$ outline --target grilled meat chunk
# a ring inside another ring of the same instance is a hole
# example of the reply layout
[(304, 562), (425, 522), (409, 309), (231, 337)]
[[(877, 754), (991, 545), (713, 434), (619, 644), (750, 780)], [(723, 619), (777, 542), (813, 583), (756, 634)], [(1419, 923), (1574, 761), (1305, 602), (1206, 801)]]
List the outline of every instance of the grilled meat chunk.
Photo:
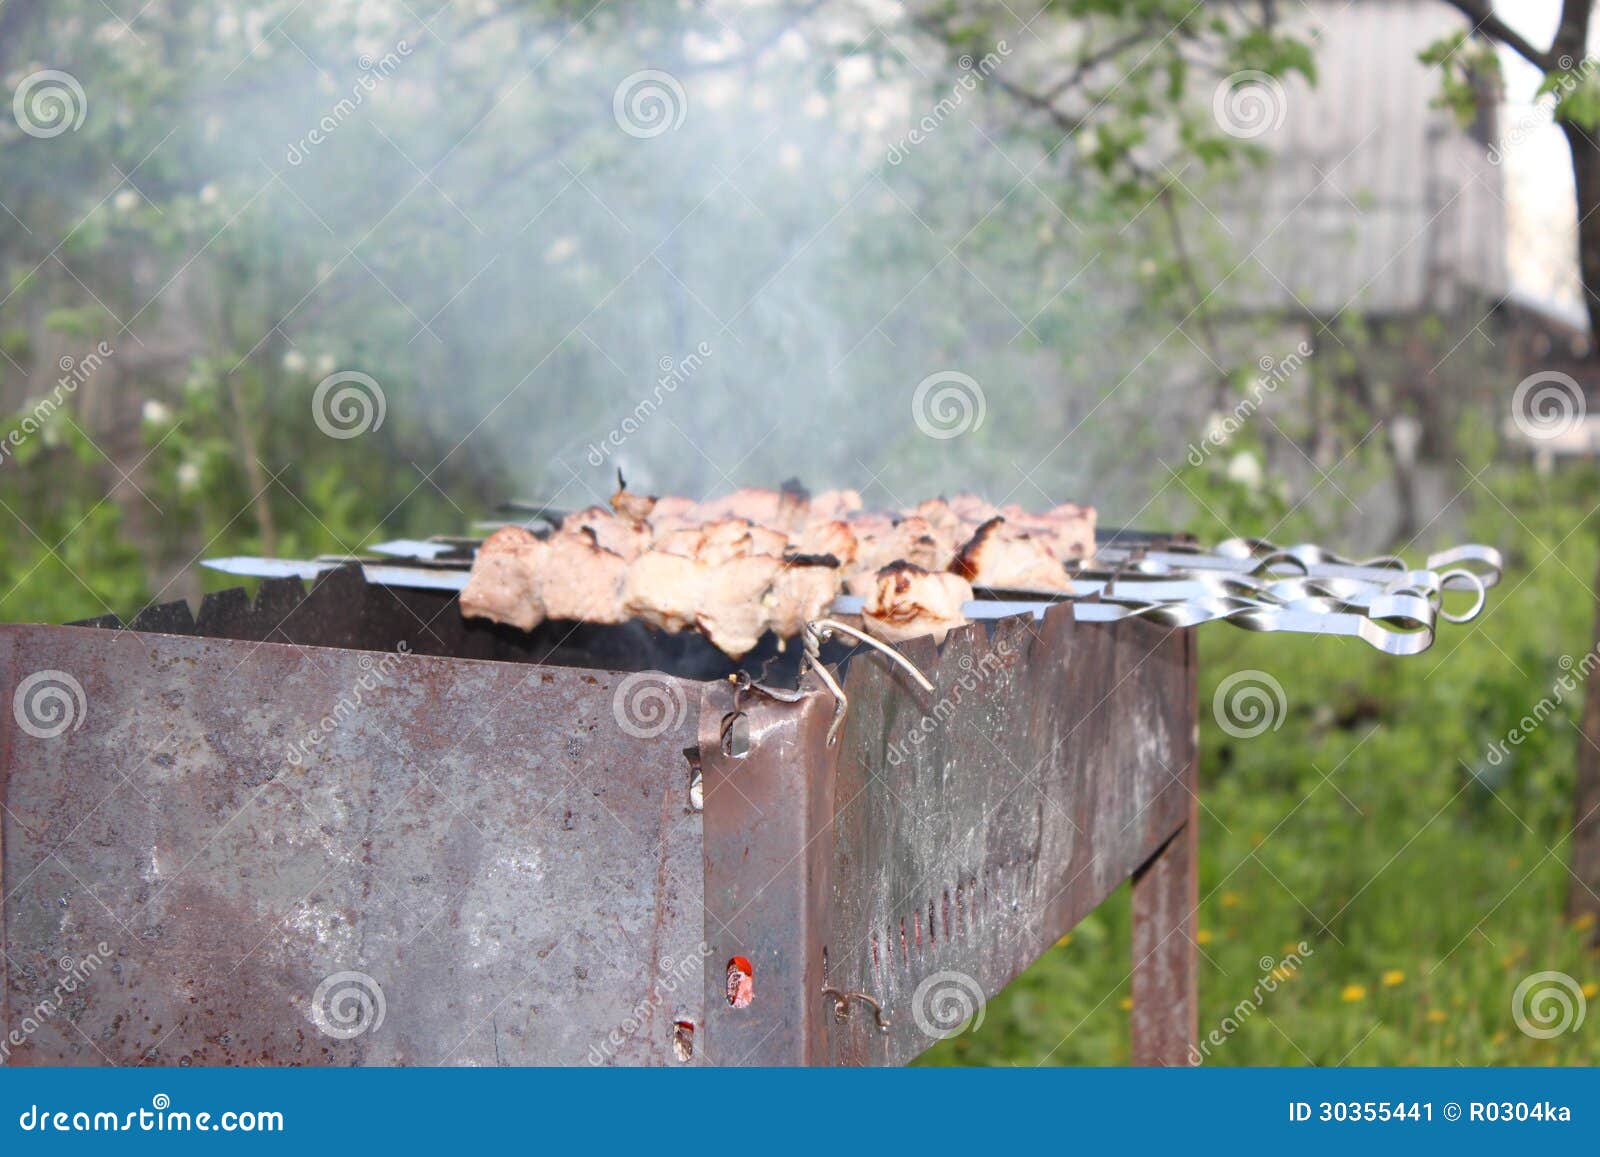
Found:
[(623, 585), (630, 563), (621, 555), (601, 545), (596, 531), (587, 525), (570, 531), (564, 525), (563, 529), (550, 537), (539, 563), (538, 590), (549, 618), (600, 624), (617, 624), (627, 620), (623, 609)]
[(652, 536), (648, 527), (642, 523), (597, 506), (593, 506), (569, 515), (563, 521), (559, 534), (568, 534), (585, 530), (591, 532), (598, 546), (631, 561), (650, 547)]
[(780, 558), (764, 555), (750, 555), (707, 566), (700, 590), (695, 621), (697, 626), (720, 650), (734, 658), (739, 658), (754, 648), (768, 627), (767, 593), (784, 565)]
[(462, 615), (468, 618), (482, 618), (515, 626), (523, 630), (532, 630), (546, 618), (544, 606), (538, 592), (538, 576), (545, 544), (522, 526), (500, 527), (487, 537), (478, 549), (469, 580), (459, 599)]
[(954, 554), (958, 539), (936, 527), (920, 516), (912, 515), (898, 520), (886, 531), (857, 533), (859, 545), (854, 567), (857, 572), (874, 573), (893, 562), (905, 561), (930, 571), (945, 570)]
[(1095, 552), (1096, 513), (1095, 508), (1066, 503), (1041, 513), (1032, 513), (1014, 505), (1005, 506), (1000, 512), (1012, 526), (1043, 542), (1057, 559), (1066, 562), (1091, 558)]
[(982, 524), (970, 539), (960, 548), (950, 566), (951, 571), (976, 586), (1017, 590), (1069, 592), (1071, 585), (1063, 565), (1044, 542), (1014, 527), (1001, 517), (997, 516)]
[(791, 537), (790, 549), (794, 554), (811, 556), (832, 555), (837, 561), (837, 565), (849, 566), (855, 561), (859, 548), (858, 540), (849, 523), (841, 519), (824, 521), (811, 521), (800, 534)]
[(942, 644), (950, 629), (967, 623), (961, 604), (972, 597), (971, 585), (958, 575), (947, 572), (932, 572), (903, 561), (890, 564), (878, 571), (863, 608), (863, 618), (867, 631), (886, 642), (895, 643), (928, 634)]
[(644, 524), (648, 522), (658, 502), (656, 497), (629, 492), (619, 470), (618, 479), (618, 490), (610, 497), (610, 505), (618, 516), (636, 524)]
[(632, 564), (624, 581), (623, 608), (625, 613), (670, 633), (676, 633), (694, 624), (707, 568), (704, 564), (687, 555), (655, 549), (643, 554)]
[(787, 546), (788, 538), (784, 533), (738, 518), (726, 517), (692, 528), (671, 530), (657, 536), (653, 549), (694, 558), (710, 565), (738, 558), (761, 556), (781, 558)]
[(842, 575), (837, 558), (831, 555), (792, 555), (784, 560), (764, 599), (768, 609), (768, 625), (780, 638), (793, 638), (803, 633), (806, 623), (824, 616), (841, 588)]

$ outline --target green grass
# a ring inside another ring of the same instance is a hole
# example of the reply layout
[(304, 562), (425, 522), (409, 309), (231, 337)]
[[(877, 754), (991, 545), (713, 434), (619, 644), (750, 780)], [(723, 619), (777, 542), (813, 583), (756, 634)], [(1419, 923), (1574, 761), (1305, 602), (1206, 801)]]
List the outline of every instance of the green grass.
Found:
[[(1567, 832), (1582, 691), (1572, 696), (1496, 769), (1484, 753), (1556, 685), (1561, 655), (1578, 661), (1593, 643), (1596, 523), (1589, 508), (1600, 496), (1591, 474), (1550, 485), (1509, 471), (1476, 488), (1472, 536), (1507, 549), (1509, 571), (1484, 616), (1470, 627), (1444, 627), (1432, 651), (1394, 660), (1353, 641), (1339, 644), (1206, 628), (1202, 640), (1200, 1016), (1203, 1037), (1253, 993), (1264, 956), (1277, 960), (1304, 939), (1312, 952), (1209, 1056), (1206, 1063), (1227, 1065), (1600, 1064), (1600, 954), (1589, 947), (1594, 932), (1565, 920)], [(928, 1064), (1116, 1064), (1128, 1061), (1129, 903), (1125, 887), (988, 1005), (981, 1025), (930, 1050)], [(1513, 993), (1524, 977), (1547, 969), (1564, 972), (1586, 987), (1588, 1015), (1580, 1028), (1543, 1041), (1522, 1033), (1512, 1015)], [(1225, 676), (1247, 668), (1268, 672), (1283, 685), (1287, 707), (1279, 727), (1247, 740), (1228, 736), (1212, 716), (1212, 695)]]

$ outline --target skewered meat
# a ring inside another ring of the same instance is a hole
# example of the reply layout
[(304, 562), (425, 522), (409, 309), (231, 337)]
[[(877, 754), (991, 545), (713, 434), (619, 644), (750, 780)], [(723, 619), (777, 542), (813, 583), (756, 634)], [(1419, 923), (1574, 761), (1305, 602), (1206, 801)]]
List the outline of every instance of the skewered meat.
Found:
[(656, 499), (647, 521), (657, 536), (670, 530), (699, 525), (702, 520), (696, 516), (696, 505), (692, 500), (677, 496), (664, 496)]
[(623, 587), (622, 604), (624, 611), (666, 631), (675, 632), (692, 625), (700, 629), (721, 651), (738, 658), (755, 647), (768, 625), (769, 608), (767, 596), (783, 566), (782, 559), (768, 555), (748, 555), (709, 562), (691, 555), (652, 550), (641, 556), (628, 571)]
[(863, 504), (859, 492), (852, 489), (825, 491), (813, 496), (810, 502), (808, 516), (813, 521), (831, 521), (845, 518), (849, 515), (862, 509)]
[(583, 530), (591, 531), (598, 546), (631, 561), (650, 547), (652, 536), (648, 527), (639, 522), (596, 506), (567, 515), (558, 534), (567, 534)]
[(624, 580), (629, 570), (629, 562), (621, 555), (602, 546), (594, 529), (586, 525), (570, 531), (564, 527), (548, 539), (542, 556), (538, 560), (538, 592), (548, 618), (600, 624), (616, 624), (626, 621), (622, 597)]
[(623, 608), (626, 614), (673, 634), (694, 624), (706, 567), (691, 556), (655, 549), (642, 554), (630, 567), (624, 583)]
[(1066, 503), (1041, 513), (1030, 512), (1017, 505), (1007, 505), (999, 513), (1014, 527), (1044, 542), (1058, 559), (1065, 561), (1085, 559), (1094, 555), (1096, 516), (1095, 508)]
[(948, 572), (932, 572), (903, 561), (890, 564), (877, 572), (871, 591), (865, 596), (863, 619), (868, 632), (887, 642), (894, 643), (923, 635), (931, 635), (941, 644), (950, 630), (967, 622), (962, 610), (962, 603), (972, 598), (972, 588), (964, 578)]
[(849, 566), (856, 561), (859, 547), (858, 540), (849, 523), (839, 519), (827, 521), (813, 521), (798, 535), (791, 540), (791, 548), (794, 554), (810, 556), (819, 555), (832, 555), (837, 561), (836, 565)]
[(618, 477), (618, 490), (610, 497), (610, 505), (617, 515), (635, 524), (644, 524), (649, 520), (659, 500), (653, 496), (647, 496), (629, 492), (619, 470)]
[(1067, 592), (1072, 588), (1062, 563), (1044, 542), (1013, 526), (1002, 517), (996, 516), (981, 525), (972, 537), (960, 548), (950, 566), (951, 571), (977, 586), (1021, 590)]
[(523, 527), (505, 526), (491, 533), (479, 547), (469, 580), (459, 599), (462, 614), (469, 618), (483, 618), (512, 625), (530, 631), (545, 619), (544, 605), (538, 596), (537, 579), (545, 544)]
[(787, 533), (801, 528), (807, 520), (810, 498), (802, 488), (786, 488), (778, 491), (755, 488), (742, 488), (726, 496), (702, 503), (697, 508), (697, 513), (705, 520), (737, 518)]
[(768, 608), (768, 626), (781, 638), (791, 638), (802, 634), (807, 622), (823, 617), (840, 590), (842, 574), (836, 556), (824, 555), (794, 555), (785, 559), (764, 600)]
[(789, 541), (784, 533), (738, 518), (726, 517), (696, 527), (672, 530), (658, 536), (653, 549), (694, 558), (709, 564), (715, 564), (738, 558), (757, 556), (781, 557)]
[(1019, 590), (1070, 591), (1064, 562), (1092, 555), (1095, 510), (1068, 504), (1037, 514), (1012, 504), (1000, 509), (970, 493), (926, 501), (904, 516), (863, 511), (856, 491), (828, 491), (812, 499), (794, 485), (780, 490), (744, 489), (708, 503), (631, 494), (620, 477), (609, 508), (591, 507), (567, 516), (558, 530), (542, 541), (521, 527), (502, 528), (483, 542), (461, 601), (462, 613), (531, 629), (547, 618), (617, 624), (632, 616), (671, 633), (693, 627), (734, 658), (749, 652), (769, 628), (785, 639), (803, 633), (806, 622), (823, 616), (842, 587), (863, 598), (868, 629), (891, 642), (929, 633), (941, 640), (952, 626), (965, 622), (960, 604), (971, 597), (971, 585)]
[(767, 628), (769, 611), (764, 598), (784, 565), (779, 557), (751, 555), (708, 566), (700, 590), (696, 625), (717, 647), (736, 659), (754, 648)]
[(896, 561), (907, 561), (929, 571), (946, 569), (953, 557), (958, 540), (953, 536), (940, 530), (921, 517), (915, 515), (898, 520), (888, 531), (856, 535), (860, 543), (855, 566), (858, 571), (872, 573)]

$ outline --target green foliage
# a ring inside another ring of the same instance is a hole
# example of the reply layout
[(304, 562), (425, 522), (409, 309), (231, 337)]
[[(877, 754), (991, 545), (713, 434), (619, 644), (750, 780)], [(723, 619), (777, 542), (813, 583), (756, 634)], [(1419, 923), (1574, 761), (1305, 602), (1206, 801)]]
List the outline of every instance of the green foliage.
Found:
[(1422, 63), (1438, 68), (1440, 73), (1440, 90), (1432, 102), (1434, 107), (1448, 109), (1462, 126), (1471, 124), (1480, 114), (1486, 92), (1498, 92), (1501, 70), (1497, 50), (1493, 43), (1468, 31), (1460, 31), (1435, 41), (1418, 56)]

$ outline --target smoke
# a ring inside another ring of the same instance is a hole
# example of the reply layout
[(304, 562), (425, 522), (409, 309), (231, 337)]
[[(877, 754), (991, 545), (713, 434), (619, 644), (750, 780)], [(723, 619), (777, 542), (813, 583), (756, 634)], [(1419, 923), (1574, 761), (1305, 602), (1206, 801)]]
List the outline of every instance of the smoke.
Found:
[(307, 6), (203, 5), (208, 47), (178, 70), (190, 118), (163, 148), (207, 174), (222, 237), (204, 258), (243, 269), (248, 288), (229, 320), (241, 359), (367, 374), (385, 390), (388, 421), (443, 431), (447, 460), (503, 463), (526, 495), (570, 506), (602, 498), (620, 466), (635, 487), (700, 495), (797, 476), (811, 486), (854, 485), (885, 505), (967, 488), (1034, 506), (1081, 499), (1133, 514), (1163, 477), (1139, 437), (1155, 438), (1151, 395), (1189, 351), (1179, 337), (1157, 342), (1138, 309), (1138, 270), (1095, 223), (1094, 188), (1074, 173), (1072, 151), (1037, 145), (1006, 131), (1017, 115), (988, 82), (1012, 64), (1003, 40), (980, 58), (947, 63), (903, 36), (884, 39), (868, 15), (833, 6), (788, 30), (777, 6), (449, 6), (435, 13), (368, 1)]

